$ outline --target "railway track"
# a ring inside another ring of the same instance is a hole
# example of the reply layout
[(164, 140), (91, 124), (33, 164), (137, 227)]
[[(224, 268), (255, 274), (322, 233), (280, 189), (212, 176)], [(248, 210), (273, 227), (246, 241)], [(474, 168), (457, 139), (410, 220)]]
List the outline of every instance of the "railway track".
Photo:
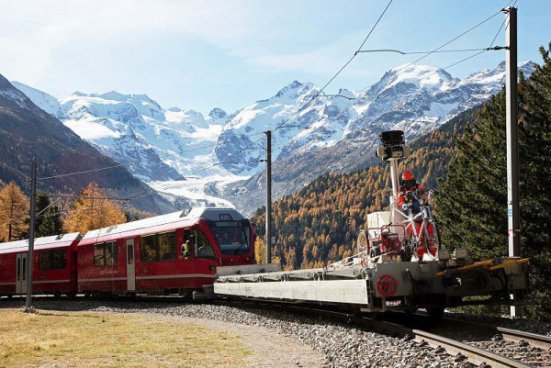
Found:
[(529, 345), (534, 346), (549, 352), (551, 348), (551, 337), (532, 333), (517, 330), (501, 327), (497, 327), (497, 331), (503, 336), (504, 340), (509, 341), (521, 343), (523, 341), (527, 342)]
[[(406, 337), (412, 338), (421, 343), (426, 344), (437, 350), (444, 351), (450, 355), (456, 357), (457, 361), (467, 361), (475, 366), (503, 368), (509, 367), (524, 368), (532, 366), (496, 353), (474, 346), (464, 342), (429, 332), (424, 330), (406, 327), (400, 324), (352, 314), (323, 309), (296, 307), (298, 306), (286, 306), (285, 309), (296, 313), (313, 315), (312, 314), (322, 315), (325, 318), (354, 325), (372, 331), (396, 337)], [(503, 328), (499, 328), (500, 333), (504, 334), (504, 339), (511, 339), (515, 338), (524, 339), (519, 336), (531, 336), (532, 341), (540, 341), (540, 348), (550, 347), (540, 340), (546, 336), (542, 336)], [(549, 338), (546, 339), (548, 344)], [(510, 335), (506, 334), (510, 331)], [(535, 342), (533, 346), (537, 346)]]
[(514, 367), (520, 368), (523, 367), (530, 367), (530, 366), (515, 360), (510, 359), (504, 356), (496, 354), (487, 350), (476, 347), (457, 340), (450, 339), (446, 337), (430, 333), (426, 331), (414, 329), (412, 331), (417, 341), (424, 341), (434, 348), (442, 348), (451, 355), (464, 356), (469, 362), (479, 366), (488, 366), (497, 368)]

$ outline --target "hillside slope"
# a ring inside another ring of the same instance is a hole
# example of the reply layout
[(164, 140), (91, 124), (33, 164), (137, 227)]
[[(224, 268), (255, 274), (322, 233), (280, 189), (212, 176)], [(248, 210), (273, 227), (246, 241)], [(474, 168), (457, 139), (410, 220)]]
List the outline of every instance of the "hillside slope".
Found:
[[(0, 153), (0, 179), (5, 182), (14, 181), (28, 193), (29, 187), (30, 166), (33, 157), (37, 157), (38, 167), (38, 177), (47, 177), (72, 172), (86, 171), (106, 167), (115, 166), (116, 162), (104, 156), (66, 127), (58, 120), (38, 107), (0, 74)], [(141, 197), (129, 203), (135, 207), (154, 213), (163, 213), (173, 209), (170, 204), (133, 176), (123, 166), (102, 171), (39, 181), (38, 190), (52, 193), (61, 192), (66, 193), (77, 192), (93, 180), (103, 188), (109, 189), (118, 195), (127, 197), (131, 196)]]

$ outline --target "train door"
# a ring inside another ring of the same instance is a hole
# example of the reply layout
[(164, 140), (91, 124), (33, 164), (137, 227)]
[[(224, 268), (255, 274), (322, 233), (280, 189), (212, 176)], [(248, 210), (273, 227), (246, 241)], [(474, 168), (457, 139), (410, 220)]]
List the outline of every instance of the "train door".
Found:
[(135, 280), (135, 256), (134, 239), (126, 239), (126, 248), (127, 270), (127, 291), (136, 291)]
[(18, 253), (16, 259), (16, 294), (21, 294), (26, 293), (26, 288), (27, 266), (27, 253)]

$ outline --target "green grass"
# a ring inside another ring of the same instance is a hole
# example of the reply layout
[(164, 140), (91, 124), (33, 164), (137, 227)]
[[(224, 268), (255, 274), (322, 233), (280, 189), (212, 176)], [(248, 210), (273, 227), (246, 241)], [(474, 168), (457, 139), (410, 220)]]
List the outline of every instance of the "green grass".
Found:
[(0, 368), (45, 366), (78, 367), (238, 367), (253, 353), (244, 348), (240, 338), (226, 333), (212, 330), (195, 324), (187, 323), (171, 318), (158, 318), (146, 315), (111, 314), (105, 313), (59, 312), (39, 311), (33, 315), (12, 309), (0, 310)]

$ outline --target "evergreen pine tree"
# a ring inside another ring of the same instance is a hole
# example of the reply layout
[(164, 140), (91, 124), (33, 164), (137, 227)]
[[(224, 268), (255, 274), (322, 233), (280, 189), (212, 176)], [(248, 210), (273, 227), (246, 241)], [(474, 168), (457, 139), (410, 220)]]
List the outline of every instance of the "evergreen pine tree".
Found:
[(478, 113), (475, 122), (467, 126), (463, 135), (457, 142), (457, 154), (450, 164), (446, 180), (440, 186), (441, 195), (438, 197), (437, 206), (441, 227), (443, 244), (452, 249), (460, 247), (468, 248), (475, 257), (490, 257), (506, 254), (507, 238), (506, 175), (502, 175), (506, 171), (505, 122), (505, 97), (503, 92), (490, 99)]
[(60, 234), (63, 232), (63, 226), (59, 207), (55, 204), (44, 211), (52, 202), (46, 193), (38, 193), (36, 200), (36, 213), (43, 213), (37, 217), (35, 227), (35, 236), (38, 237), (50, 236)]
[[(440, 187), (442, 193), (438, 200), (437, 205), (444, 243), (452, 247), (466, 247), (477, 257), (487, 257), (507, 255), (508, 242), (506, 166), (505, 109), (505, 96), (502, 92), (486, 103), (473, 124), (469, 125), (463, 137), (458, 141), (456, 157), (451, 162), (446, 180)], [(551, 318), (551, 292), (547, 289), (551, 279), (551, 250), (549, 246), (551, 235), (549, 180), (551, 176), (551, 61), (549, 57), (549, 50), (541, 49), (544, 63), (542, 67), (538, 67), (527, 81), (522, 76), (519, 85), (519, 138), (520, 178), (521, 256), (531, 257), (531, 277), (533, 294), (531, 300), (536, 307), (540, 317)]]
[(551, 320), (551, 292), (548, 287), (551, 282), (551, 198), (549, 182), (551, 178), (551, 71), (550, 44), (548, 50), (540, 49), (543, 59), (543, 65), (537, 69), (528, 80), (521, 79), (519, 86), (519, 115), (520, 119), (519, 136), (522, 143), (519, 148), (521, 186), (520, 184), (521, 246), (521, 254), (531, 258), (531, 277), (533, 294), (531, 300), (535, 301), (540, 316)]

